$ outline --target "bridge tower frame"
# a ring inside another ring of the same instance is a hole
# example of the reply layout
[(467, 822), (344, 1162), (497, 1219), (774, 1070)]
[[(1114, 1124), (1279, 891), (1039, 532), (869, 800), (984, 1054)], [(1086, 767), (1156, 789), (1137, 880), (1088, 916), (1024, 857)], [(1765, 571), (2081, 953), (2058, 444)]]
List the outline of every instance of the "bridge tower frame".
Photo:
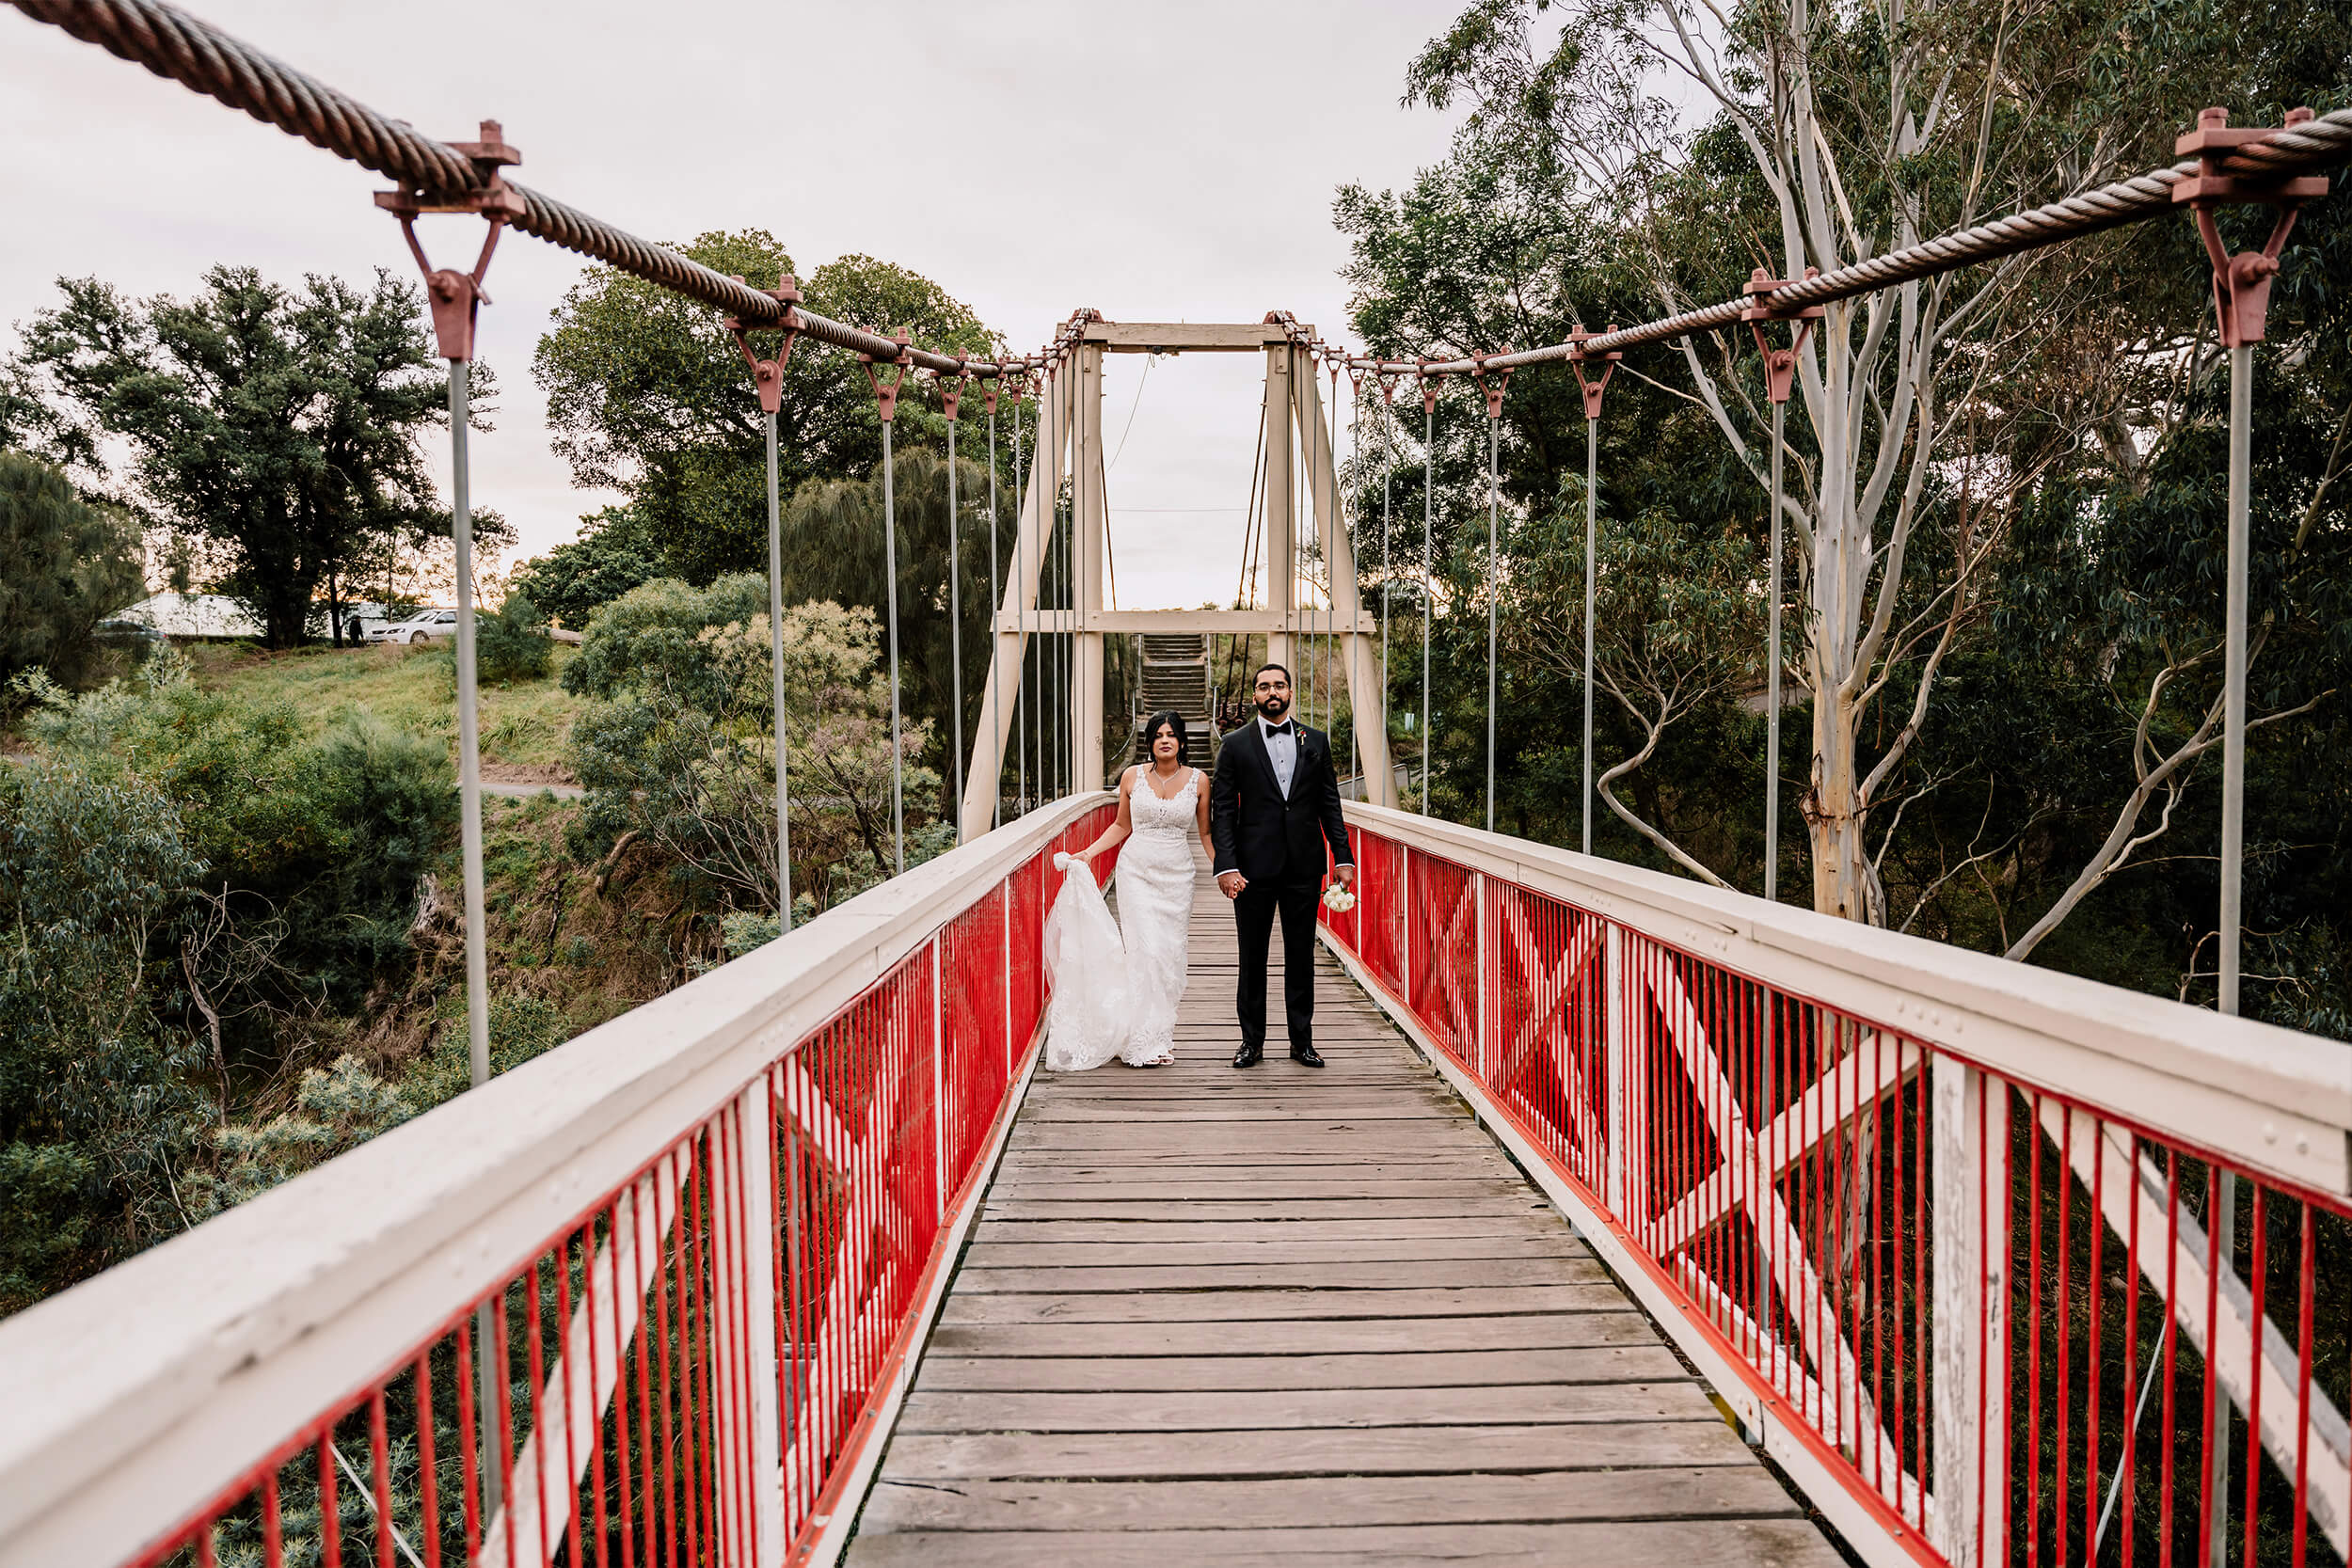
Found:
[[(1246, 324), (1122, 323), (1094, 320), (1041, 393), (1037, 404), (1040, 430), (1032, 467), (1017, 503), (1011, 561), (994, 617), (991, 671), (980, 686), (979, 717), (969, 757), (960, 815), (967, 839), (989, 830), (1010, 735), (1018, 679), (1030, 636), (1073, 634), (1076, 653), (1068, 713), (1081, 782), (1105, 778), (1104, 638), (1115, 635), (1199, 632), (1265, 634), (1272, 660), (1288, 664), (1309, 636), (1295, 574), (1273, 564), (1293, 559), (1297, 523), (1293, 499), (1300, 451), (1307, 455), (1311, 521), (1331, 576), (1330, 620), (1355, 719), (1356, 761), (1374, 804), (1394, 806), (1395, 787), (1388, 743), (1386, 699), (1379, 676), (1376, 626), (1366, 625), (1325, 409), (1311, 362), (1297, 341), (1312, 332), (1279, 321)], [(1266, 363), (1263, 449), (1268, 603), (1250, 610), (1112, 610), (1104, 603), (1104, 546), (1108, 519), (1102, 415), (1104, 354), (1263, 353)], [(1045, 610), (1038, 605), (1043, 554), (1064, 482), (1071, 483), (1075, 552), (1073, 609)]]

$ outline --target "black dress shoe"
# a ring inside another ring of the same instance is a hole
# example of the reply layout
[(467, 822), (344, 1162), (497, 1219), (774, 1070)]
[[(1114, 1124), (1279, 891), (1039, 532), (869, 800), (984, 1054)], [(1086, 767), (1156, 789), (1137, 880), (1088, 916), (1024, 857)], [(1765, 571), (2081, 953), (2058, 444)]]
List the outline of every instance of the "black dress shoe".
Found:
[(1320, 1069), (1326, 1066), (1324, 1059), (1318, 1054), (1311, 1043), (1302, 1043), (1292, 1047), (1290, 1054), (1293, 1060), (1304, 1066)]
[(1232, 1064), (1237, 1069), (1246, 1069), (1259, 1065), (1263, 1058), (1263, 1049), (1261, 1044), (1245, 1043), (1237, 1050)]

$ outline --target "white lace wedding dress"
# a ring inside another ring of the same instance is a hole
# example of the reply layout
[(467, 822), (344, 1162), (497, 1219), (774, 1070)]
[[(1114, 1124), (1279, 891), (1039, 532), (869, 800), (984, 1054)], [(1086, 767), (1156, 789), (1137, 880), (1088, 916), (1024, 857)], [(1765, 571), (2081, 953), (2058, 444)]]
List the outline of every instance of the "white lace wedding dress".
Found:
[(1177, 1005), (1186, 984), (1189, 921), (1197, 874), (1192, 851), (1202, 775), (1196, 768), (1174, 797), (1164, 800), (1152, 790), (1149, 772), (1135, 780), (1129, 798), (1131, 835), (1120, 847), (1114, 875), (1120, 906), (1116, 929), (1099, 891), (1083, 865), (1073, 863), (1046, 922), (1044, 957), (1054, 993), (1049, 1004), (1044, 1064), (1050, 1071), (1087, 1070), (1117, 1058), (1137, 1067), (1172, 1060)]

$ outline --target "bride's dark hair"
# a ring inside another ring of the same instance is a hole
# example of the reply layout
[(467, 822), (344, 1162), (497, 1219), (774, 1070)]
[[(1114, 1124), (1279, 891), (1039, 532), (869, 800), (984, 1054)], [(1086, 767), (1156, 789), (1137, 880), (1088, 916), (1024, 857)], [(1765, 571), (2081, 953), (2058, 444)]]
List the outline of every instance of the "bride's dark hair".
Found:
[(1152, 749), (1163, 726), (1171, 729), (1178, 745), (1178, 761), (1183, 761), (1188, 750), (1186, 726), (1182, 715), (1172, 710), (1164, 710), (1151, 716), (1145, 726), (1146, 762), (1148, 766), (1152, 759)]

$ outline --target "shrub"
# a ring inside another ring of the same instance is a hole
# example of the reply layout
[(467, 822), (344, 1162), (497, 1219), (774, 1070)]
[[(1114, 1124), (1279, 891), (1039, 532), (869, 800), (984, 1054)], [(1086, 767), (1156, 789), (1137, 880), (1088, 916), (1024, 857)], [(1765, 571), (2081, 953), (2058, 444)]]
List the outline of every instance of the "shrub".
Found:
[(504, 685), (519, 680), (545, 678), (549, 670), (553, 644), (546, 630), (546, 618), (522, 592), (509, 592), (498, 611), (476, 619), (476, 674), (480, 684)]

